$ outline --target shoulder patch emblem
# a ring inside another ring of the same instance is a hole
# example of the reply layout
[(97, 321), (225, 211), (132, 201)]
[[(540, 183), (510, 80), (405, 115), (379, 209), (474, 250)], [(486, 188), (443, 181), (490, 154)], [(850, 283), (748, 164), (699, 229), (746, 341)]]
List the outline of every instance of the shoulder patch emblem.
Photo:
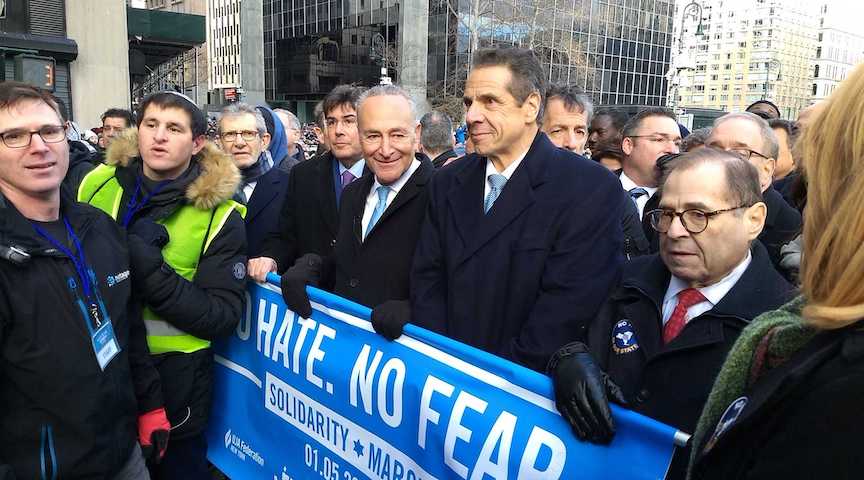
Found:
[(634, 329), (631, 323), (627, 319), (623, 319), (616, 323), (612, 331), (612, 349), (617, 354), (624, 354), (633, 352), (639, 349), (639, 347)]
[(238, 280), (243, 280), (246, 276), (246, 268), (245, 264), (241, 262), (236, 262), (233, 267), (233, 276)]

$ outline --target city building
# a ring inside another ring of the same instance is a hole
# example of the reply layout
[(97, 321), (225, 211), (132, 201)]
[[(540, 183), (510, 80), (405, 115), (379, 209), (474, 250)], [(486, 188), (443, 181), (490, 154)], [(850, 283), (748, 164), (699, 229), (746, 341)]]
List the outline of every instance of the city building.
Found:
[(730, 112), (742, 111), (755, 100), (766, 99), (778, 105), (784, 118), (795, 118), (800, 110), (809, 105), (812, 94), (813, 57), (817, 47), (818, 14), (819, 4), (806, 0), (706, 0), (701, 2), (681, 0), (676, 11), (674, 55), (670, 75), (669, 105), (681, 111), (690, 108), (712, 109)]
[(864, 37), (860, 33), (859, 27), (856, 23), (860, 21), (864, 12), (860, 5), (835, 0), (821, 5), (819, 20), (818, 41), (814, 57), (813, 78), (811, 97), (812, 101), (819, 101), (831, 94), (840, 82), (846, 78), (851, 69), (864, 59)]
[(667, 86), (666, 73), (669, 67), (673, 29), (672, 21), (674, 2), (670, 0), (477, 0), (471, 2), (448, 0), (432, 0), (430, 10), (429, 68), (428, 78), (434, 92), (431, 96), (458, 98), (468, 70), (472, 52), (478, 48), (499, 45), (513, 45), (530, 48), (538, 54), (550, 82), (574, 84), (582, 88), (600, 104), (630, 106), (665, 105)]
[(219, 110), (225, 103), (241, 100), (256, 105), (264, 102), (262, 15), (261, 2), (234, 0), (146, 0), (146, 8), (155, 11), (200, 15), (206, 18), (206, 42), (160, 65), (151, 77), (146, 90), (174, 88), (184, 93), (208, 110)]
[[(79, 56), (79, 46), (67, 31), (67, 16), (61, 0), (5, 0), (0, 18), (0, 59), (2, 63), (3, 80), (25, 80), (52, 92), (67, 105), (71, 113), (76, 113), (78, 105), (73, 105), (71, 89), (71, 65)], [(34, 65), (34, 74), (25, 76), (24, 63)]]
[(264, 59), (266, 98), (269, 103), (289, 108), (303, 121), (312, 121), (314, 105), (335, 86), (341, 84), (375, 85), (380, 83), (397, 82), (411, 93), (421, 106), (425, 103), (426, 89), (428, 6), (427, 0), (310, 0), (287, 2), (279, 0), (264, 0)]

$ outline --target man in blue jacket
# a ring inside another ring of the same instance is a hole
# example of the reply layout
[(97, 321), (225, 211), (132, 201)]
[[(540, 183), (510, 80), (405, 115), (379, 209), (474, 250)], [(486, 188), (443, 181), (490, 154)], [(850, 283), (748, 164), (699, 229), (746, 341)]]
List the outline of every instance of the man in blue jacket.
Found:
[(414, 323), (537, 370), (543, 370), (552, 352), (570, 340), (579, 338), (620, 276), (622, 257), (622, 234), (621, 219), (624, 202), (617, 179), (604, 167), (554, 145), (537, 125), (542, 118), (545, 90), (542, 67), (530, 51), (519, 49), (493, 49), (477, 52), (464, 92), (468, 130), (477, 152), (437, 172), (429, 186), (429, 207), (415, 255), (411, 278)]

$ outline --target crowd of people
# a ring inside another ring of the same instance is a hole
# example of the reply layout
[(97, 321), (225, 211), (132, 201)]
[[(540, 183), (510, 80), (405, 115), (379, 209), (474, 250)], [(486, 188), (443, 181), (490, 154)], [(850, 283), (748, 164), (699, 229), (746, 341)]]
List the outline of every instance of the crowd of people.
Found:
[[(0, 83), (0, 397), (0, 478), (210, 479), (204, 434), (210, 413), (213, 367), (212, 340), (231, 334), (244, 311), (245, 284), (278, 272), (285, 304), (304, 318), (312, 314), (306, 287), (310, 284), (370, 307), (373, 330), (389, 339), (398, 339), (407, 323), (415, 324), (551, 376), (558, 408), (579, 440), (605, 445), (616, 436), (610, 402), (694, 434), (688, 446), (677, 450), (667, 478), (854, 478), (862, 466), (853, 444), (861, 426), (853, 409), (864, 387), (864, 335), (858, 323), (864, 316), (864, 235), (859, 198), (864, 192), (864, 145), (858, 133), (864, 121), (864, 70), (858, 68), (827, 100), (804, 111), (797, 121), (781, 120), (778, 108), (766, 100), (716, 119), (711, 127), (687, 132), (668, 108), (648, 107), (630, 117), (615, 108), (595, 108), (590, 98), (573, 86), (546, 86), (542, 67), (529, 50), (505, 48), (478, 51), (463, 92), (467, 133), (439, 111), (420, 115), (412, 97), (398, 86), (336, 86), (318, 105), (314, 127), (306, 128), (287, 110), (235, 103), (225, 107), (214, 124), (191, 99), (170, 90), (149, 95), (135, 113), (113, 108), (106, 111), (96, 146), (69, 137), (69, 119), (54, 97), (17, 81)], [(307, 152), (310, 134), (316, 136), (316, 152)]]

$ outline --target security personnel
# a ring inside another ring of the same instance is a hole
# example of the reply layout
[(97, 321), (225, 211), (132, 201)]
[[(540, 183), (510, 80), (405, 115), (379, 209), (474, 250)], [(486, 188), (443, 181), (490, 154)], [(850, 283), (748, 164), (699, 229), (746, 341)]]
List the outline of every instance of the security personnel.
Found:
[(209, 479), (204, 431), (210, 411), (212, 384), (212, 353), (209, 347), (212, 339), (229, 334), (235, 327), (242, 313), (244, 295), (246, 240), (243, 219), (244, 207), (230, 200), (239, 183), (240, 175), (231, 158), (205, 139), (206, 120), (204, 115), (190, 99), (174, 92), (160, 92), (147, 97), (141, 105), (137, 133), (131, 129), (112, 142), (106, 156), (106, 165), (99, 166), (83, 180), (78, 193), (79, 199), (105, 211), (130, 232), (133, 267), (137, 290), (147, 305), (144, 314), (148, 344), (163, 381), (163, 392), (172, 426), (172, 445), (162, 463), (152, 471), (154, 478)]
[[(756, 240), (765, 223), (766, 207), (762, 200), (756, 169), (744, 160), (720, 150), (704, 148), (683, 155), (669, 163), (667, 177), (661, 185), (659, 208), (648, 213), (653, 226), (659, 232), (660, 254), (640, 257), (627, 264), (621, 286), (615, 290), (588, 329), (587, 344), (576, 342), (561, 349), (552, 357), (549, 370), (555, 380), (557, 407), (580, 439), (606, 444), (615, 435), (607, 398), (691, 434), (721, 365), (737, 337), (753, 318), (786, 303), (795, 292), (773, 267), (765, 248)], [(676, 479), (684, 477), (689, 450), (678, 450), (666, 478)]]
[(57, 104), (41, 90), (18, 82), (0, 82), (0, 306), (0, 467), (0, 478), (100, 478), (147, 479), (147, 473), (138, 440), (146, 450), (164, 451), (170, 427), (163, 408), (158, 375), (147, 353), (144, 329), (136, 303), (131, 301), (130, 263), (125, 232), (100, 211), (61, 194), (60, 185), (69, 165), (69, 148)]

